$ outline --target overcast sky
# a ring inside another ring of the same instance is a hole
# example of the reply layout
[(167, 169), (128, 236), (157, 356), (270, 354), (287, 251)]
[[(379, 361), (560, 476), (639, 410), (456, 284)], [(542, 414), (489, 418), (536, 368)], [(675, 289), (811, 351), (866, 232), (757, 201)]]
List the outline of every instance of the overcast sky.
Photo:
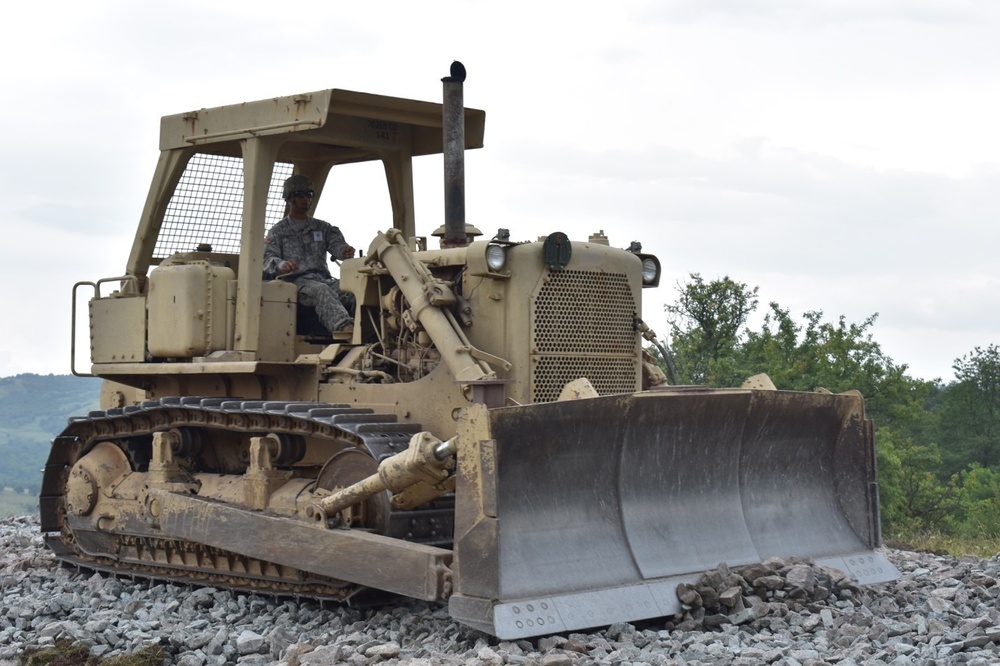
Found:
[[(618, 247), (635, 240), (660, 257), (667, 273), (646, 304), (643, 318), (662, 335), (668, 330), (662, 304), (675, 300), (678, 282), (695, 272), (708, 279), (726, 276), (760, 289), (761, 310), (774, 300), (798, 317), (808, 309), (857, 323), (878, 312), (873, 335), (893, 361), (908, 365), (914, 378), (951, 380), (954, 359), (1000, 340), (1000, 4), (992, 0), (623, 0), (608, 2), (295, 2), (53, 2), (7, 6), (0, 41), (0, 118), (2, 122), (0, 348), (0, 375), (68, 372), (72, 284), (122, 274), (156, 160), (159, 116), (206, 107), (334, 87), (437, 101), (452, 59), (466, 64), (465, 102), (487, 112), (485, 149), (467, 155), (467, 219), (489, 234), (505, 226), (518, 241), (560, 229), (578, 240), (602, 229)], [(428, 157), (418, 166), (417, 231), (427, 234), (442, 222), (441, 157)], [(374, 231), (390, 225), (385, 215), (354, 200), (321, 216), (340, 226), (355, 246), (365, 249)], [(85, 302), (77, 326), (87, 326)]]

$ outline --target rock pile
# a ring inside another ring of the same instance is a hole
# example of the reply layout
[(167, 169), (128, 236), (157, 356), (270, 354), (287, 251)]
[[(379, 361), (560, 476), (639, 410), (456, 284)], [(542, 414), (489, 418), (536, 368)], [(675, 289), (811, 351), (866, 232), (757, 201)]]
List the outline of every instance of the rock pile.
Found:
[(675, 624), (668, 619), (667, 626), (682, 631), (691, 631), (701, 629), (717, 629), (725, 624), (742, 625), (776, 614), (781, 615), (787, 611), (800, 612), (807, 609), (814, 614), (819, 613), (826, 624), (832, 623), (832, 608), (852, 607), (861, 591), (842, 571), (817, 566), (797, 559), (786, 560), (774, 558), (761, 563), (742, 567), (732, 570), (724, 563), (714, 570), (703, 573), (697, 584), (681, 584), (676, 594), (686, 610)]
[(90, 654), (105, 658), (159, 645), (168, 663), (183, 666), (316, 666), (329, 664), (450, 665), (584, 666), (771, 664), (801, 666), (881, 664), (896, 666), (959, 663), (977, 666), (1000, 663), (999, 559), (954, 558), (891, 549), (884, 553), (903, 572), (900, 581), (871, 588), (857, 588), (838, 573), (799, 561), (770, 561), (758, 566), (730, 570), (725, 565), (705, 574), (697, 583), (677, 590), (685, 607), (683, 615), (635, 624), (620, 623), (599, 630), (515, 641), (501, 641), (455, 623), (442, 606), (413, 602), (363, 610), (268, 598), (211, 589), (117, 579), (60, 568), (44, 546), (34, 518), (0, 520), (0, 666), (15, 666), (26, 648), (52, 646), (63, 639), (90, 646)]

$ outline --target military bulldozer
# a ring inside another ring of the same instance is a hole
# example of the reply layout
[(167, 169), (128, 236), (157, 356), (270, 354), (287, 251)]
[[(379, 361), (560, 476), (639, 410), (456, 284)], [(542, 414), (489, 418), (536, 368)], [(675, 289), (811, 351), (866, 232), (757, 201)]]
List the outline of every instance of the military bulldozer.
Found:
[[(680, 611), (675, 588), (724, 561), (732, 566), (797, 555), (842, 570), (868, 585), (899, 575), (881, 553), (872, 426), (860, 395), (779, 391), (764, 380), (731, 390), (669, 384), (643, 348), (642, 292), (659, 283), (660, 261), (637, 246), (619, 250), (601, 233), (577, 241), (558, 230), (522, 243), (502, 229), (490, 237), (470, 234), (465, 222), (464, 153), (483, 146), (485, 113), (463, 105), (464, 69), (457, 63), (444, 81), (441, 104), (335, 89), (167, 115), (161, 120), (160, 155), (124, 273), (73, 285), (73, 372), (105, 378), (100, 411), (72, 419), (52, 444), (40, 497), (41, 527), (53, 552), (69, 565), (127, 575), (363, 604), (386, 593), (446, 604), (457, 621), (507, 640), (669, 615)], [(340, 288), (354, 297), (354, 330), (338, 339), (317, 325), (291, 282), (262, 275), (265, 235), (284, 214), (281, 185), (293, 173), (313, 179), (316, 198), (352, 164), (382, 163), (392, 215), (364, 253), (339, 264)], [(415, 227), (413, 158), (443, 154), (445, 204), (441, 247), (429, 248)], [(75, 336), (89, 320), (89, 370), (79, 372)]]

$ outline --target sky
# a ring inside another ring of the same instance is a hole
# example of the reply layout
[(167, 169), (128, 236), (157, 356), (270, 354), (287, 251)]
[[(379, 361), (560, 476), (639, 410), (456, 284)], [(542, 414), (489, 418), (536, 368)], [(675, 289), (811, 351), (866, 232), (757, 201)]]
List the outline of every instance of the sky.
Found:
[[(954, 360), (1000, 340), (1000, 4), (992, 0), (619, 0), (615, 3), (398, 1), (355, 3), (303, 0), (293, 5), (252, 0), (157, 3), (56, 0), (8, 6), (0, 33), (0, 171), (0, 273), (0, 375), (69, 373), (73, 284), (122, 274), (155, 165), (161, 115), (334, 87), (440, 102), (442, 79), (456, 58), (466, 65), (465, 105), (486, 110), (485, 148), (466, 154), (466, 218), (489, 235), (502, 226), (518, 241), (559, 230), (580, 241), (601, 229), (617, 247), (637, 241), (665, 267), (659, 290), (645, 290), (644, 320), (663, 337), (668, 329), (665, 308), (692, 273), (759, 287), (760, 315), (773, 300), (799, 319), (807, 310), (857, 323), (877, 314), (871, 333), (887, 355), (916, 378), (952, 381)], [(349, 187), (342, 202), (317, 214), (340, 227), (353, 245), (364, 249), (375, 232), (390, 226), (383, 210)], [(416, 176), (417, 232), (427, 234), (443, 222), (442, 161), (438, 156), (419, 159)], [(87, 328), (85, 290), (77, 304), (77, 328)], [(87, 349), (81, 344), (76, 368), (86, 370)]]

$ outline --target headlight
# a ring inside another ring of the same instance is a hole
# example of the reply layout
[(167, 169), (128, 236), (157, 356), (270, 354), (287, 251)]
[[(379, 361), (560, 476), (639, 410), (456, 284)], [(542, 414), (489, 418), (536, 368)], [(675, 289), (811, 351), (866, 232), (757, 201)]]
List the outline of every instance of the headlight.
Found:
[(659, 280), (660, 266), (658, 260), (654, 257), (648, 256), (642, 259), (642, 278), (644, 286), (656, 286)]
[(488, 245), (486, 252), (486, 263), (490, 270), (497, 272), (501, 271), (505, 265), (506, 261), (506, 252), (504, 247), (499, 245)]

